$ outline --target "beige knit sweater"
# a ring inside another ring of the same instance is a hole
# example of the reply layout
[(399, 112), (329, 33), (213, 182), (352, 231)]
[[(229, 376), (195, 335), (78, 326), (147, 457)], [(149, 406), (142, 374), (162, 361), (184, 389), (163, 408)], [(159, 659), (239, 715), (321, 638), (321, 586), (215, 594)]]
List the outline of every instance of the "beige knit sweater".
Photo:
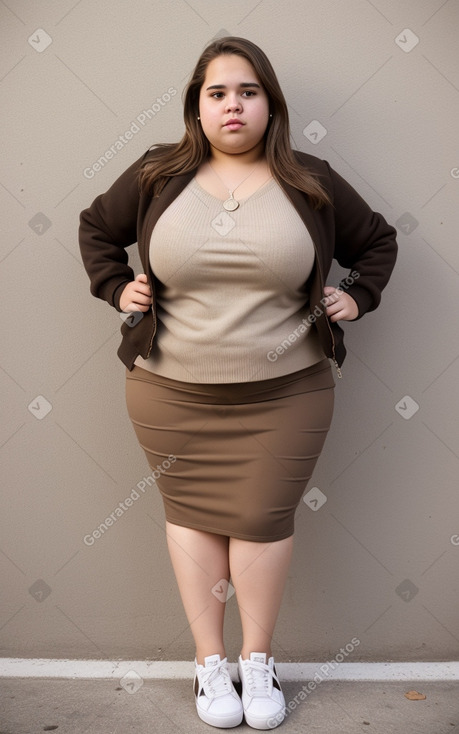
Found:
[(315, 328), (306, 321), (309, 313), (306, 283), (314, 263), (314, 250), (310, 236), (297, 212), (275, 180), (271, 179), (250, 197), (241, 200), (238, 210), (228, 213), (222, 207), (222, 201), (206, 191), (193, 179), (160, 217), (153, 230), (150, 246), (150, 263), (157, 282), (157, 305), (158, 329), (150, 357), (146, 361), (138, 355), (135, 364), (154, 373), (184, 382), (207, 383), (245, 382), (269, 379), (300, 370), (325, 358)]

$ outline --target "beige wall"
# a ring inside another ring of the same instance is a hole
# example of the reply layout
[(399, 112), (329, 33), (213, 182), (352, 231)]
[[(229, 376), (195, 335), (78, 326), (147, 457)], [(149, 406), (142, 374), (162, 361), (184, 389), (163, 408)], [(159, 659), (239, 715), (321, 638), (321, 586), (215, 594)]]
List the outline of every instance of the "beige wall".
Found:
[[(249, 38), (265, 49), (276, 69), (289, 104), (294, 146), (327, 160), (399, 229), (400, 258), (379, 310), (346, 328), (349, 355), (337, 387), (335, 420), (310, 488), (317, 487), (327, 500), (321, 507), (301, 502), (297, 514), (295, 554), (275, 638), (274, 652), (279, 660), (318, 660), (332, 657), (355, 637), (360, 642), (348, 660), (451, 660), (459, 657), (458, 582), (459, 539), (457, 393), (458, 375), (457, 321), (459, 153), (457, 145), (459, 86), (457, 43), (459, 8), (457, 0), (326, 0), (322, 2), (234, 0), (231, 4), (206, 0), (147, 2), (51, 0), (40, 3), (13, 0), (0, 4), (2, 34), (0, 88), (3, 123), (0, 199), (4, 229), (1, 245), (2, 327), (0, 369), (3, 417), (0, 427), (2, 502), (0, 637), (3, 656), (72, 658), (189, 659), (195, 654), (165, 546), (163, 507), (156, 487), (147, 490), (91, 547), (83, 541), (150, 472), (143, 453), (137, 444), (124, 404), (124, 367), (117, 357), (120, 315), (89, 295), (89, 282), (81, 264), (77, 240), (78, 214), (153, 142), (178, 140), (182, 133), (181, 92), (200, 51), (214, 36), (228, 33)], [(228, 655), (233, 660), (239, 651), (239, 623), (234, 595), (227, 608)], [(132, 139), (90, 179), (87, 170), (132, 126)], [(172, 88), (178, 92), (150, 119), (141, 115)], [(328, 133), (313, 143), (302, 131), (316, 119)]]

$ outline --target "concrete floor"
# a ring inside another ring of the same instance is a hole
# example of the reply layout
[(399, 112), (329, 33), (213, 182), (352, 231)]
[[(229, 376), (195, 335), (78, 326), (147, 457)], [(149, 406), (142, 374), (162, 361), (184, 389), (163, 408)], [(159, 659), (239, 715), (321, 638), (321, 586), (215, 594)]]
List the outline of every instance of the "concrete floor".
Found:
[[(128, 693), (117, 680), (83, 680), (4, 678), (0, 680), (1, 705), (0, 734), (35, 734), (46, 731), (55, 731), (59, 734), (191, 734), (218, 731), (197, 718), (191, 680), (145, 680), (134, 693)], [(278, 729), (279, 734), (357, 734), (459, 734), (459, 684), (455, 682), (372, 682), (324, 681), (291, 713)], [(282, 684), (286, 702), (293, 701), (304, 682), (289, 682)], [(409, 701), (404, 694), (412, 689), (427, 695), (423, 701)], [(232, 730), (242, 734), (255, 731), (244, 723)]]

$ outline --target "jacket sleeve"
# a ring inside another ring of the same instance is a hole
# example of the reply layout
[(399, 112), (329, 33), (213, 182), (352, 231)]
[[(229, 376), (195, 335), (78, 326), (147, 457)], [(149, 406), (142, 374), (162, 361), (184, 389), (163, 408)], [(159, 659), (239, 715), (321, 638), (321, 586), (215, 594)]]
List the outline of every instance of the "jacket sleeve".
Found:
[(140, 197), (137, 173), (148, 151), (120, 176), (107, 191), (96, 198), (89, 208), (82, 211), (80, 215), (79, 242), (83, 263), (90, 280), (90, 290), (93, 295), (106, 301), (120, 312), (119, 299), (126, 284), (134, 279), (134, 272), (128, 264), (128, 255), (125, 248), (137, 241), (137, 221)]
[[(373, 211), (353, 187), (327, 164), (332, 182), (332, 191), (335, 219), (335, 246), (334, 257), (342, 267), (350, 268), (352, 284), (348, 285), (345, 278), (341, 282), (343, 289), (353, 297), (359, 308), (358, 320), (367, 312), (374, 310), (380, 303), (382, 291), (388, 282), (396, 261), (398, 248), (396, 240), (396, 229), (389, 224), (380, 213)], [(355, 271), (359, 276), (351, 274)]]

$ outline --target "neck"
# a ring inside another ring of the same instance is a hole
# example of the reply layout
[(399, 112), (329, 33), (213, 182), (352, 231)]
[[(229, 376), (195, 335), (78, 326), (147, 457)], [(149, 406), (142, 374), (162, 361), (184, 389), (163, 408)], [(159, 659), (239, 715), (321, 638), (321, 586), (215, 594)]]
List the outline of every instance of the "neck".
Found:
[(251, 150), (240, 153), (227, 153), (211, 146), (211, 152), (208, 160), (212, 165), (215, 164), (219, 167), (230, 168), (244, 168), (249, 166), (253, 166), (257, 163), (265, 160), (264, 144), (262, 142)]

